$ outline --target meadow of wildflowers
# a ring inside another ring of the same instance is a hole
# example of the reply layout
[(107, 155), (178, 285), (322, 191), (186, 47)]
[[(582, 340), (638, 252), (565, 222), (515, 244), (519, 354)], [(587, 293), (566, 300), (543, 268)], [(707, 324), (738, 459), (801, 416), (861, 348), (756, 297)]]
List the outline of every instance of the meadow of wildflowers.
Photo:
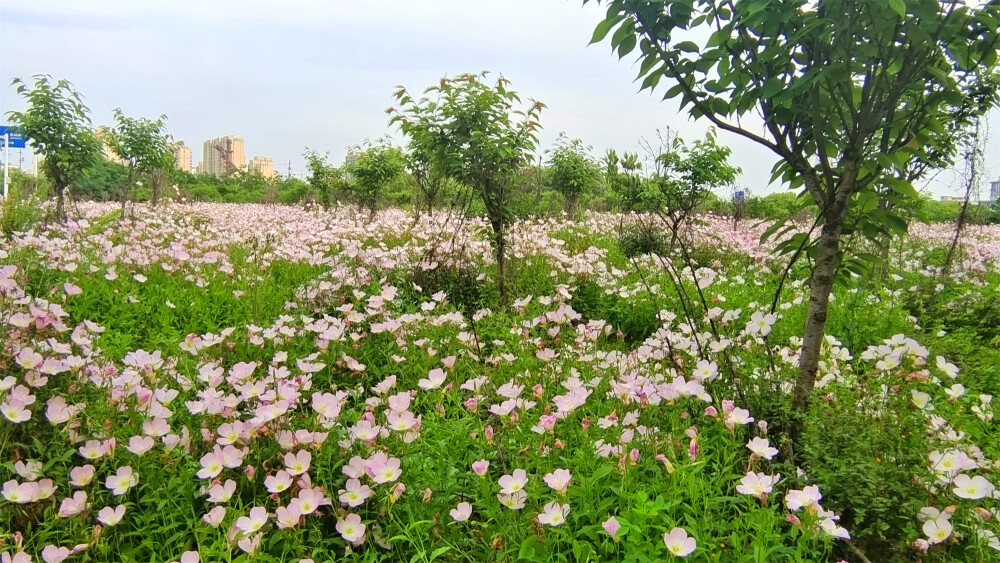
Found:
[[(802, 271), (793, 270), (772, 312), (771, 302), (783, 265), (758, 243), (763, 227), (707, 216), (686, 230), (697, 268), (684, 267), (670, 255), (625, 257), (614, 241), (632, 219), (609, 214), (518, 221), (510, 230), (512, 304), (498, 303), (486, 224), (441, 213), (416, 216), (406, 211), (308, 210), (293, 207), (207, 204), (137, 209), (134, 218), (117, 219), (111, 206), (85, 203), (67, 225), (17, 234), (0, 252), (0, 548), (3, 563), (78, 561), (206, 562), (441, 561), (994, 561), (1000, 559), (1000, 450), (992, 397), (1000, 390), (997, 344), (986, 332), (1000, 277), (1000, 229), (974, 227), (967, 232), (960, 261), (947, 278), (937, 273), (947, 227), (917, 228), (887, 255), (888, 274), (837, 288), (814, 407), (805, 421), (788, 413), (808, 289)], [(789, 420), (806, 427), (800, 447), (791, 447)], [(679, 292), (664, 270), (673, 263), (687, 291)]]

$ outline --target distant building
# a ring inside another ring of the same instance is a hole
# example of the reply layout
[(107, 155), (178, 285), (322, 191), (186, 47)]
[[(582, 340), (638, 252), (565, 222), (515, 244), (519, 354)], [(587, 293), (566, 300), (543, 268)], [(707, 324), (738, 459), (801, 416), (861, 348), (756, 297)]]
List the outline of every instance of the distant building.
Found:
[(256, 171), (266, 178), (270, 179), (276, 177), (277, 173), (275, 170), (272, 158), (263, 156), (253, 156), (248, 165), (248, 171)]
[(990, 186), (988, 202), (991, 203), (1000, 200), (1000, 179), (990, 182)]
[(192, 164), (192, 153), (191, 148), (187, 146), (181, 141), (177, 146), (175, 152), (175, 167), (179, 170), (187, 172), (191, 172)]
[(203, 159), (199, 172), (211, 174), (218, 176), (225, 176), (236, 170), (243, 170), (245, 166), (245, 150), (244, 139), (236, 136), (224, 136), (205, 141), (203, 145)]
[(125, 161), (121, 158), (113, 151), (108, 142), (111, 132), (106, 126), (100, 126), (94, 130), (95, 135), (101, 144), (102, 154), (106, 160), (116, 163), (124, 165)]
[(964, 198), (959, 196), (941, 196), (940, 199), (941, 202), (960, 202), (964, 201)]

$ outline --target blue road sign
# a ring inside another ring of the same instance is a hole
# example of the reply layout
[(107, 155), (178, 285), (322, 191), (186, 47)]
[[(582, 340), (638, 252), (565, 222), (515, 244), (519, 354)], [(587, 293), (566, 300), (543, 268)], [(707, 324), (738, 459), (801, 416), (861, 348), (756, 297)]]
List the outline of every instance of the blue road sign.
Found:
[(745, 195), (744, 191), (740, 190), (735, 192), (735, 201), (738, 203), (743, 203), (745, 198)]
[(15, 132), (11, 126), (0, 125), (0, 148), (3, 147), (4, 140), (4, 135), (9, 135), (9, 148), (26, 148), (27, 144), (27, 137)]

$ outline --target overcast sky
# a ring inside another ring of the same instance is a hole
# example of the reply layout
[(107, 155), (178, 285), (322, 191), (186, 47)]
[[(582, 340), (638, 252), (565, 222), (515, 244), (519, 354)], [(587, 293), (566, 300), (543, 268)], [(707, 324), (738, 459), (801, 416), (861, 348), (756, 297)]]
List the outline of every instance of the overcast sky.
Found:
[[(247, 159), (254, 155), (271, 156), (279, 172), (302, 175), (304, 147), (330, 152), (333, 162), (341, 162), (347, 146), (391, 133), (385, 112), (396, 84), (418, 92), (444, 75), (488, 70), (505, 75), (523, 96), (543, 101), (541, 148), (549, 146), (561, 130), (592, 145), (597, 156), (610, 147), (637, 151), (640, 137), (655, 141), (657, 128), (669, 127), (690, 138), (702, 135), (706, 127), (677, 112), (676, 101), (659, 102), (663, 91), (638, 93), (632, 60), (618, 61), (607, 44), (586, 46), (603, 10), (593, 2), (582, 8), (580, 0), (145, 0), (0, 0), (0, 113), (24, 107), (9, 85), (10, 78), (44, 73), (70, 80), (85, 97), (95, 125), (111, 123), (111, 110), (119, 106), (129, 116), (167, 115), (169, 132), (192, 147), (195, 166), (200, 161), (203, 140), (229, 134), (244, 137)], [(733, 162), (745, 170), (738, 183), (759, 194), (782, 188), (766, 185), (775, 157), (767, 150), (723, 132), (719, 138), (733, 148)], [(990, 179), (1000, 178), (1000, 114), (992, 114), (989, 121), (992, 137), (987, 155)], [(953, 173), (943, 173), (930, 187), (936, 195), (957, 195), (959, 182)]]

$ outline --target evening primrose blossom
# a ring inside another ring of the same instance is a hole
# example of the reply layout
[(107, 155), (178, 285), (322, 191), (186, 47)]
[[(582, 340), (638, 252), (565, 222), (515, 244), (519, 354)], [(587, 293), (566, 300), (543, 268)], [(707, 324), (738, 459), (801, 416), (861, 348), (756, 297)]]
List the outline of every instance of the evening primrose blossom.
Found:
[(663, 541), (671, 555), (677, 557), (685, 557), (693, 553), (697, 546), (695, 538), (689, 536), (684, 528), (675, 527), (663, 535)]

